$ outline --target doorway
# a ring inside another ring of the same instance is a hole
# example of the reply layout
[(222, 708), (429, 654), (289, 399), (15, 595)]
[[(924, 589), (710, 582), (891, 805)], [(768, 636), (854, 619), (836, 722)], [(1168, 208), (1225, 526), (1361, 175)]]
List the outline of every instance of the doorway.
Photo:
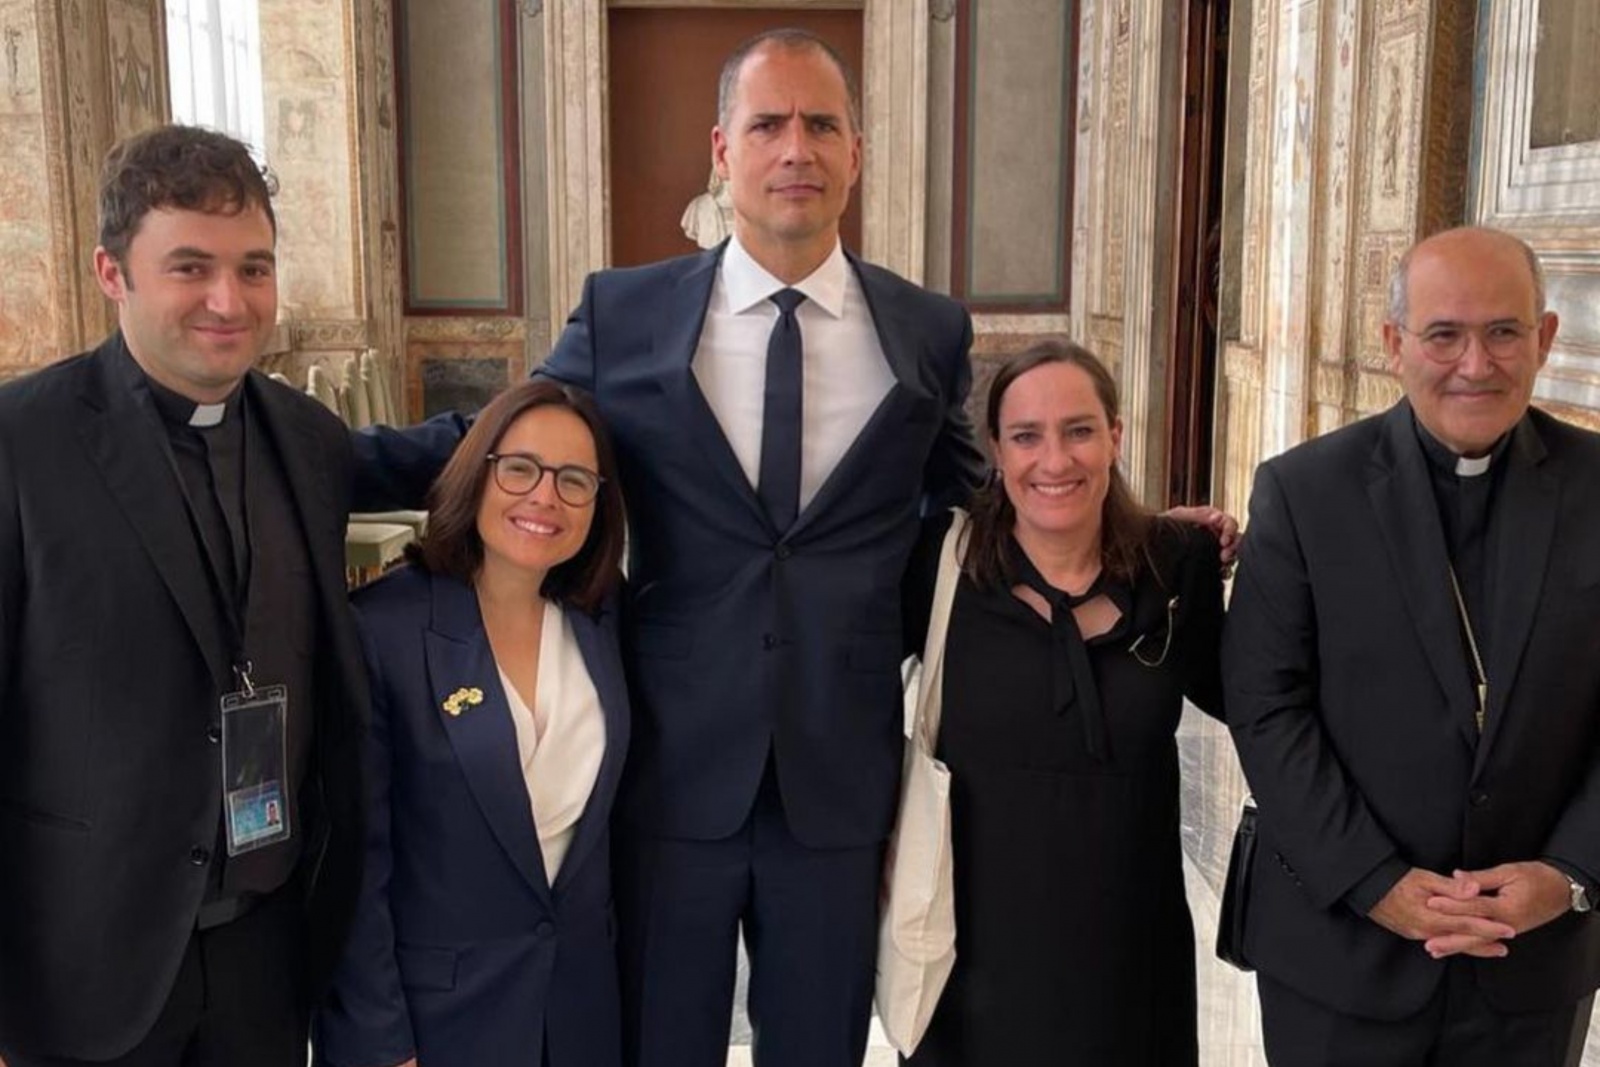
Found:
[[(787, 26), (814, 32), (838, 51), (860, 79), (863, 50), (862, 10), (750, 9), (675, 7), (612, 7), (607, 14), (611, 266), (633, 266), (695, 251), (698, 246), (685, 235), (681, 224), (690, 201), (707, 191), (711, 162), (710, 131), (716, 120), (717, 82), (723, 61), (741, 41), (766, 30)], [(841, 221), (840, 238), (846, 247), (859, 252), (861, 229), (859, 184)]]
[(1173, 312), (1168, 330), (1169, 353), (1166, 404), (1166, 506), (1208, 502), (1211, 490), (1215, 391), (1220, 351), (1220, 275), (1222, 256), (1222, 186), (1226, 123), (1228, 53), (1232, 0), (1185, 0), (1181, 43), (1184, 65), (1179, 141), (1180, 166), (1176, 208)]

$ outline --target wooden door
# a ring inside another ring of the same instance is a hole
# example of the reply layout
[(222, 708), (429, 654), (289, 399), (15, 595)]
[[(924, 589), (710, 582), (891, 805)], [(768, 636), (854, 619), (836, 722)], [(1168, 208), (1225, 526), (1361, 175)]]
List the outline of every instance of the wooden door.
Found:
[(1185, 0), (1183, 47), (1185, 64), (1180, 142), (1180, 175), (1176, 211), (1173, 313), (1168, 332), (1170, 357), (1168, 370), (1166, 443), (1168, 480), (1164, 498), (1168, 505), (1207, 502), (1210, 497), (1215, 389), (1219, 358), (1218, 304), (1221, 257), (1222, 173), (1225, 126), (1230, 0)]
[[(767, 29), (790, 26), (815, 32), (841, 53), (859, 77), (862, 54), (862, 11), (723, 8), (615, 7), (607, 11), (611, 265), (637, 265), (694, 251), (697, 246), (684, 235), (679, 223), (690, 200), (706, 191), (711, 165), (711, 130), (716, 121), (717, 80), (724, 60), (742, 41)], [(860, 251), (859, 181), (841, 225), (842, 242), (854, 251)]]

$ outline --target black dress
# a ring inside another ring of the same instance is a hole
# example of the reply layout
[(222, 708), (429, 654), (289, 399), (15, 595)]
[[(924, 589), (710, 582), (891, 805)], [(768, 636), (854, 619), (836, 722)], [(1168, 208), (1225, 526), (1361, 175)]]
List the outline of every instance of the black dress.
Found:
[[(947, 640), (939, 753), (951, 769), (957, 944), (957, 964), (923, 1043), (909, 1063), (917, 1067), (1004, 1067), (1008, 1065), (1068, 1064), (1077, 1067), (1182, 1067), (1197, 1064), (1194, 934), (1185, 897), (1179, 834), (1179, 769), (1174, 735), (1185, 695), (1213, 716), (1221, 709), (1218, 651), (1222, 613), (1218, 543), (1202, 528), (1158, 520), (1144, 571), (1132, 588), (1107, 591), (1130, 609), (1109, 632), (1085, 643), (1103, 718), (1103, 741), (1096, 741), (1080, 698), (1052, 707), (1052, 626), (1009, 591), (979, 589), (964, 575), (957, 589)], [(944, 519), (929, 522), (907, 578), (907, 628), (913, 640), (925, 631)]]

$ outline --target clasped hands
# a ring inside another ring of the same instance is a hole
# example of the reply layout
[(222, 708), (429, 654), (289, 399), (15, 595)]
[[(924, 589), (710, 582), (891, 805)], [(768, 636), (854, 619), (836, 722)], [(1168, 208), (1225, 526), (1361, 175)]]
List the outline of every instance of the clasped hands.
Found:
[(1509, 863), (1478, 871), (1456, 871), (1449, 877), (1419, 868), (1411, 868), (1368, 914), (1371, 919), (1402, 938), (1423, 942), (1423, 948), (1435, 959), (1458, 955), (1497, 959), (1509, 954), (1508, 940), (1553, 920), (1569, 909), (1571, 900), (1568, 877), (1553, 866), (1539, 861)]

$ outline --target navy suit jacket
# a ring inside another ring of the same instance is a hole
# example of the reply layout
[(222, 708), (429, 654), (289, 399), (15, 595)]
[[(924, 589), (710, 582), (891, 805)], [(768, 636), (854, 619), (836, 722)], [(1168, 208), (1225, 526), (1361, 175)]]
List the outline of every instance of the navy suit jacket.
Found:
[[(1600, 438), (1533, 410), (1512, 431), (1491, 520), (1485, 618), (1473, 620), (1490, 683), (1483, 736), (1474, 728), (1473, 674), (1450, 585), (1446, 543), (1410, 406), (1403, 402), (1387, 412), (1304, 444), (1260, 466), (1250, 504), (1250, 523), (1225, 627), (1224, 664), (1228, 719), (1246, 775), (1260, 805), (1260, 835), (1247, 914), (1246, 949), (1261, 971), (1343, 1014), (1398, 1020), (1420, 1009), (1444, 976), (1445, 964), (1355, 912), (1345, 899), (1367, 876), (1392, 859), (1442, 873), (1550, 856), (1594, 878), (1600, 871)], [(1600, 918), (1570, 913), (1511, 941), (1507, 958), (1469, 961), (1484, 997), (1500, 1011), (1521, 1012), (1568, 1006), (1600, 984)]]
[(900, 581), (924, 510), (964, 500), (984, 469), (963, 405), (970, 385), (970, 319), (959, 305), (851, 257), (895, 383), (838, 465), (788, 530), (774, 529), (697, 384), (691, 366), (724, 245), (708, 252), (588, 277), (582, 300), (540, 373), (591, 392), (616, 443), (631, 523), (630, 603), (626, 621), (636, 735), (619, 810), (627, 823), (647, 833), (708, 840), (734, 833), (750, 812), (770, 752), (791, 831), (811, 847), (859, 847), (885, 838), (892, 824), (902, 754)]
[[(368, 750), (369, 826), (361, 904), (333, 989), (314, 1029), (318, 1063), (344, 1067), (387, 1067), (416, 1055), (426, 1067), (488, 1067), (545, 1063), (558, 1067), (613, 1067), (620, 1062), (620, 1023), (614, 942), (608, 819), (630, 733), (627, 697), (617, 641), (615, 605), (592, 617), (571, 608), (566, 613), (605, 713), (606, 751), (591, 795), (553, 886), (547, 879), (521, 767), (511, 714), (472, 589), (453, 579), (406, 567), (360, 591), (353, 599), (371, 677), (375, 712)], [(483, 701), (450, 717), (442, 706), (459, 688), (481, 688)]]

